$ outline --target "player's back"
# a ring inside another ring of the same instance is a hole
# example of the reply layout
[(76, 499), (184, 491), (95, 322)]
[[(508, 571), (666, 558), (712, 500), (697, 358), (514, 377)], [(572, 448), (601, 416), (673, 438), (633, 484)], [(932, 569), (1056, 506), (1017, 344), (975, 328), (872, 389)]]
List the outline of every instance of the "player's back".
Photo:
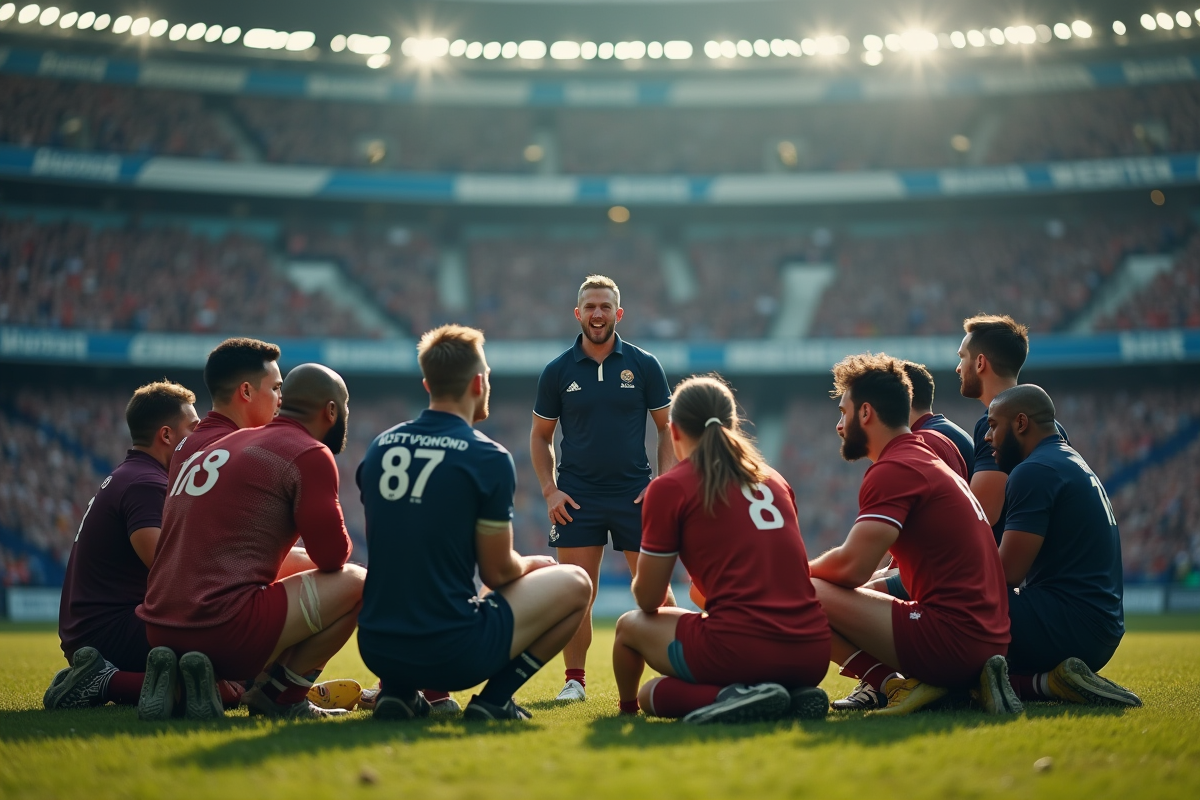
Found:
[(171, 627), (209, 627), (225, 622), (238, 612), (240, 595), (275, 581), (284, 557), (297, 538), (296, 508), (301, 496), (302, 457), (332, 460), (332, 454), (297, 421), (282, 417), (261, 428), (241, 429), (216, 440), (208, 450), (197, 450), (178, 466), (175, 479), (169, 482), (160, 541), (139, 615), (148, 622)]
[(929, 428), (914, 432), (932, 450), (957, 474), (965, 480), (969, 480), (969, 474), (967, 465), (960, 451), (948, 437), (935, 429)]
[(172, 454), (168, 472), (168, 480), (171, 485), (177, 480), (182, 464), (190, 459), (196, 452), (207, 449), (209, 445), (229, 434), (239, 430), (238, 425), (228, 417), (215, 411), (210, 411), (190, 434), (181, 441)]
[(511, 521), (515, 471), (509, 452), (453, 414), (427, 409), (416, 419), (395, 426), (375, 437), (356, 473), (365, 513), (370, 560), (359, 624), (363, 633), (415, 638), (442, 636), (470, 626), (474, 617), (476, 553), (475, 540), (477, 521), (493, 522), (498, 530)]
[(974, 472), (975, 454), (975, 444), (973, 436), (955, 423), (941, 414), (930, 414), (925, 415), (912, 426), (912, 432), (919, 433), (926, 431), (934, 431), (946, 437), (958, 450), (964, 461), (967, 473), (965, 477), (969, 481)]

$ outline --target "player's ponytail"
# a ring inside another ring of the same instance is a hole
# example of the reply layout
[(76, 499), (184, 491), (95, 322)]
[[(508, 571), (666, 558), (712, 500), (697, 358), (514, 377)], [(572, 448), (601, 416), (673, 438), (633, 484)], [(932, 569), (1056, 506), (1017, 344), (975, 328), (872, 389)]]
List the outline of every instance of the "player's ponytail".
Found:
[(767, 467), (751, 438), (741, 431), (741, 423), (731, 390), (719, 376), (693, 376), (677, 385), (673, 394), (670, 415), (673, 423), (698, 444), (690, 459), (700, 479), (703, 508), (712, 516), (717, 499), (728, 503), (727, 493), (732, 482), (740, 486), (755, 485), (766, 478)]

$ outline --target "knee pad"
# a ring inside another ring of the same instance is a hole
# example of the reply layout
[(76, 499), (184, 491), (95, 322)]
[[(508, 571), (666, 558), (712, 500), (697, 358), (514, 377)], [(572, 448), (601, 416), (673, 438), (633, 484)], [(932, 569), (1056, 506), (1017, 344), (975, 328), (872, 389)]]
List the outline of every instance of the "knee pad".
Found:
[(319, 633), (324, 629), (320, 614), (320, 599), (317, 589), (315, 579), (310, 572), (301, 573), (301, 587), (299, 595), (299, 605), (308, 628), (314, 634)]

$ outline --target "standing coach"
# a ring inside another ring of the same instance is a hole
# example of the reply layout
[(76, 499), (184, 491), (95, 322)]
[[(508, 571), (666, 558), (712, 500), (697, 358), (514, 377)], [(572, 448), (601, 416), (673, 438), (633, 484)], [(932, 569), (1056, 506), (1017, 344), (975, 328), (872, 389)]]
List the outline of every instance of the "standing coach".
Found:
[[(652, 474), (645, 448), (646, 413), (650, 412), (658, 431), (657, 459), (659, 475), (671, 468), (676, 461), (667, 428), (670, 393), (663, 368), (653, 355), (624, 341), (614, 331), (623, 316), (618, 285), (608, 277), (591, 274), (580, 286), (575, 314), (583, 330), (573, 346), (545, 367), (539, 380), (530, 440), (531, 461), (546, 501), (550, 526), (549, 544), (557, 549), (559, 563), (581, 566), (593, 581), (592, 597), (581, 627), (565, 648), (566, 682), (557, 699), (561, 701), (585, 701), (585, 661), (592, 638), (591, 611), (605, 544), (611, 539), (613, 550), (623, 551), (632, 574), (636, 571), (641, 541), (641, 503)], [(562, 422), (562, 461), (555, 469), (554, 432)], [(674, 597), (668, 593), (666, 605), (674, 605)]]

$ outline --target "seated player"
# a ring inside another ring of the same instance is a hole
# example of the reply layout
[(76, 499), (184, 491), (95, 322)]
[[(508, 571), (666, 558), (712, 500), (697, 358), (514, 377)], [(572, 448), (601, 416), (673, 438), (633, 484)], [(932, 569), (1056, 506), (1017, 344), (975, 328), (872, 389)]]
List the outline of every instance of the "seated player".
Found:
[[(1006, 494), (1008, 511), (999, 552), (1009, 590), (1008, 603), (1012, 639), (1007, 655), (1014, 688), (1022, 699), (1052, 699), (1091, 704), (1141, 706), (1137, 695), (1095, 674), (1111, 659), (1124, 634), (1122, 561), (1118, 526), (1104, 487), (1081, 456), (1062, 438), (1055, 426), (1055, 406), (1049, 395), (1038, 386), (1025, 384), (998, 394), (989, 406), (987, 440), (994, 448), (996, 462), (1007, 475)], [(984, 697), (985, 705), (998, 700)]]
[[(366, 570), (347, 563), (351, 550), (338, 499), (338, 472), (332, 455), (345, 447), (349, 396), (340, 375), (320, 365), (306, 364), (294, 368), (283, 383), (284, 401), (278, 417), (263, 427), (235, 431), (192, 456), (169, 486), (163, 532), (139, 615), (146, 623), (149, 644), (183, 654), (178, 663), (189, 718), (219, 717), (223, 711), (215, 700), (214, 673), (231, 680), (250, 680), (267, 670), (267, 681), (247, 691), (242, 700), (253, 712), (279, 718), (317, 717), (332, 713), (315, 708), (305, 697), (323, 666), (353, 634)], [(158, 708), (170, 708), (175, 673), (151, 654), (143, 700)], [(278, 580), (279, 572), (299, 536), (316, 568)]]
[(126, 407), (126, 418), (133, 444), (126, 457), (101, 484), (83, 516), (69, 557), (60, 604), (59, 632), (63, 652), (71, 668), (60, 672), (44, 695), (45, 709), (78, 708), (110, 702), (135, 705), (144, 680), (143, 670), (150, 650), (144, 624), (134, 612), (145, 596), (147, 578), (161, 530), (164, 499), (167, 487), (167, 467), (173, 451), (198, 424), (193, 392), (178, 384), (162, 381), (138, 387)]
[[(981, 679), (1008, 686), (1004, 656), (1009, 640), (1007, 596), (999, 555), (982, 509), (966, 484), (908, 426), (912, 387), (900, 361), (883, 354), (864, 354), (846, 357), (834, 367), (834, 396), (840, 397), (842, 456), (851, 462), (865, 456), (873, 462), (864, 475), (859, 498), (859, 514), (844, 543), (809, 564), (814, 587), (832, 628), (832, 659), (841, 664), (841, 673), (861, 680), (858, 688), (847, 698), (833, 704), (838, 709), (875, 709), (879, 715), (905, 715), (942, 697), (951, 688), (968, 687)], [(905, 601), (862, 587), (888, 551), (896, 559), (912, 599)]]
[[(617, 622), (613, 661), (621, 711), (664, 717), (682, 717), (686, 723), (737, 722), (777, 718), (789, 711), (806, 718), (824, 718), (829, 706), (827, 694), (816, 687), (828, 670), (831, 632), (809, 579), (806, 550), (799, 530), (794, 494), (785, 480), (764, 462), (752, 443), (742, 434), (734, 398), (728, 386), (714, 377), (691, 377), (676, 387), (671, 401), (669, 427), (678, 464), (650, 483), (644, 502), (641, 551), (632, 589), (640, 609), (626, 613)], [(662, 606), (677, 559), (687, 568), (705, 603), (707, 614)], [(663, 675), (638, 686), (647, 663)]]
[[(524, 720), (531, 716), (512, 699), (515, 692), (564, 647), (578, 629), (591, 596), (591, 582), (583, 568), (557, 564), (548, 556), (521, 556), (512, 549), (512, 514), (516, 475), (512, 458), (505, 449), (472, 427), (487, 418), (490, 387), (481, 331), (449, 324), (424, 334), (418, 348), (418, 360), (431, 402), (418, 418), (398, 425), (376, 436), (357, 471), (371, 556), (360, 617), (359, 648), (365, 664), (382, 680), (373, 715), (383, 721), (428, 716), (431, 707), (417, 687), (433, 685), (452, 692), (487, 683), (465, 708), (463, 718), (481, 720)], [(473, 579), (477, 566), (480, 579), (493, 590), (480, 597)]]

